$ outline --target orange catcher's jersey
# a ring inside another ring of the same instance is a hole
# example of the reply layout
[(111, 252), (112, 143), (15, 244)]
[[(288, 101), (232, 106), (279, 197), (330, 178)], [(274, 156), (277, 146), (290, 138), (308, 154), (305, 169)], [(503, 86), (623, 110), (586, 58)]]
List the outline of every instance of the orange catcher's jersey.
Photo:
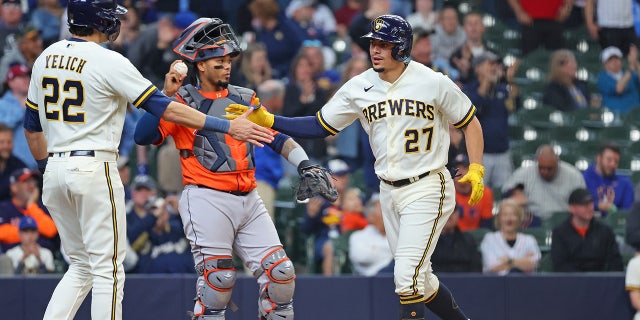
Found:
[(78, 40), (63, 40), (49, 46), (35, 61), (28, 93), (27, 106), (38, 111), (42, 128), (47, 140), (47, 152), (62, 152), (76, 150), (99, 150), (117, 152), (123, 128), (127, 103), (133, 103), (137, 108), (157, 88), (147, 81), (129, 61), (119, 53), (103, 48), (97, 43)]
[(397, 180), (417, 176), (425, 172), (441, 168), (446, 165), (450, 141), (449, 122), (459, 129), (469, 123), (475, 114), (475, 108), (465, 94), (447, 77), (430, 69), (419, 63), (411, 61), (402, 74), (394, 83), (384, 82), (372, 68), (350, 80), (341, 87), (332, 98), (317, 114), (322, 125), (334, 135), (358, 118), (368, 135), (371, 147), (376, 159), (375, 170), (379, 177), (389, 180)]
[[(163, 140), (168, 136), (173, 136), (177, 149), (182, 150), (189, 150), (191, 155), (186, 157), (180, 157), (184, 185), (200, 185), (219, 190), (226, 191), (238, 191), (247, 192), (252, 190), (256, 187), (255, 168), (249, 165), (249, 156), (246, 150), (253, 150), (253, 147), (247, 148), (247, 143), (234, 139), (228, 134), (224, 135), (224, 141), (219, 141), (227, 146), (230, 155), (234, 160), (236, 164), (236, 170), (232, 171), (218, 172), (213, 172), (201, 165), (193, 154), (193, 146), (195, 137), (198, 130), (173, 123), (161, 119), (159, 129)], [(200, 92), (205, 98), (212, 99), (226, 97), (229, 91), (225, 90), (217, 92)]]

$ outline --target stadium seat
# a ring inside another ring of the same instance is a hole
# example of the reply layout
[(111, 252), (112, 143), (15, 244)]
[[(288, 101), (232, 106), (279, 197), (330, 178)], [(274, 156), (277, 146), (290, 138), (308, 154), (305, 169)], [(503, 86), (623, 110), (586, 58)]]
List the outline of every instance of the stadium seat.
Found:
[(543, 227), (534, 227), (521, 231), (525, 234), (532, 235), (536, 239), (538, 246), (542, 252), (547, 252), (550, 250), (551, 240), (551, 231), (553, 230)]
[(600, 140), (605, 141), (610, 141), (614, 142), (618, 144), (622, 147), (626, 147), (630, 146), (632, 142), (640, 141), (640, 131), (637, 127), (628, 125), (621, 125), (619, 126), (611, 126), (598, 130), (597, 133)]
[(625, 231), (626, 223), (626, 218), (628, 214), (628, 211), (620, 209), (616, 211), (607, 213), (609, 214), (602, 220), (613, 229), (616, 234), (620, 234), (624, 235)]
[(479, 228), (477, 229), (465, 231), (467, 233), (473, 236), (477, 243), (480, 244), (484, 237), (487, 233), (491, 232), (493, 231), (487, 228)]
[(573, 111), (572, 113), (574, 117), (576, 123), (580, 123), (584, 126), (589, 128), (593, 128), (600, 129), (614, 125), (615, 117), (614, 113), (609, 110), (605, 108), (586, 108)]
[(557, 124), (551, 121), (551, 114), (557, 111), (550, 107), (539, 105), (537, 105), (541, 102), (534, 98), (530, 97), (526, 99), (530, 99), (536, 101), (529, 104), (535, 105), (535, 108), (529, 108), (531, 109), (524, 108), (515, 113), (519, 123), (529, 125), (535, 128), (544, 129), (552, 128), (557, 126)]
[(552, 231), (555, 227), (559, 225), (571, 215), (568, 211), (558, 211), (553, 213), (550, 217), (544, 220), (543, 221), (543, 227), (547, 229)]
[(349, 238), (355, 229), (342, 233), (338, 238), (333, 239), (334, 251), (334, 262), (333, 275), (348, 274), (352, 273), (352, 269), (351, 264), (349, 258)]
[(550, 252), (546, 252), (548, 253), (543, 253), (538, 265), (537, 272), (553, 272), (553, 267), (552, 258)]

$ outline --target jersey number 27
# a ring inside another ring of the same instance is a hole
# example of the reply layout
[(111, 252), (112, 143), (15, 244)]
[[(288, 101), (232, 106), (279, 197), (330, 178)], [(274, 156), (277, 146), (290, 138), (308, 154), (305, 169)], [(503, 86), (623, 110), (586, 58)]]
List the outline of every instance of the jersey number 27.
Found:
[[(50, 121), (60, 121), (60, 111), (62, 111), (62, 121), (69, 123), (85, 123), (85, 116), (84, 112), (78, 112), (72, 113), (72, 108), (82, 108), (84, 101), (84, 89), (81, 81), (68, 79), (63, 82), (61, 87), (59, 79), (51, 77), (44, 77), (42, 80), (42, 89), (46, 90), (50, 88), (50, 92), (44, 96), (46, 119)], [(64, 96), (60, 109), (52, 106), (60, 106), (60, 102), (61, 96)], [(74, 92), (76, 96), (72, 96)]]

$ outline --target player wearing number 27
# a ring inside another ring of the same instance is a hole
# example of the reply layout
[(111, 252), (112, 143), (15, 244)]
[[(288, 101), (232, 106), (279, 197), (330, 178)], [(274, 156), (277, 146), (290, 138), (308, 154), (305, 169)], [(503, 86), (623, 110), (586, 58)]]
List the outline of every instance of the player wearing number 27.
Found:
[[(476, 108), (454, 83), (445, 76), (409, 59), (412, 41), (411, 27), (403, 18), (393, 15), (384, 15), (372, 20), (371, 31), (362, 37), (370, 39), (370, 54), (373, 67), (345, 83), (334, 96), (315, 116), (292, 118), (271, 115), (263, 107), (255, 109), (248, 119), (295, 137), (316, 138), (336, 134), (354, 121), (358, 119), (367, 133), (376, 159), (375, 170), (381, 181), (380, 194), (385, 228), (395, 262), (394, 279), (400, 302), (400, 319), (424, 319), (424, 305), (443, 319), (468, 319), (455, 302), (451, 293), (432, 272), (430, 259), (442, 229), (455, 207), (455, 192), (452, 177), (445, 168), (449, 145), (449, 122), (464, 131), (470, 163), (469, 172), (459, 181), (473, 184), (469, 204), (476, 204), (482, 198), (484, 168), (481, 163), (483, 148), (483, 136), (480, 124), (474, 115)], [(242, 114), (246, 108), (240, 105), (231, 105), (227, 110), (234, 114)]]
[(248, 121), (245, 116), (238, 122), (214, 118), (170, 100), (145, 79), (127, 59), (115, 52), (103, 48), (99, 43), (116, 40), (120, 25), (117, 15), (127, 12), (113, 0), (69, 0), (68, 5), (68, 23), (72, 38), (52, 44), (38, 57), (34, 65), (28, 93), (24, 127), (29, 146), (44, 176), (42, 197), (58, 229), (62, 245), (72, 263), (55, 290), (44, 315), (44, 319), (72, 319), (89, 291), (92, 290), (91, 319), (121, 319), (124, 278), (123, 263), (126, 245), (124, 190), (116, 165), (117, 154), (128, 102), (159, 117), (195, 128), (226, 132), (240, 140), (271, 142), (272, 138), (269, 131)]

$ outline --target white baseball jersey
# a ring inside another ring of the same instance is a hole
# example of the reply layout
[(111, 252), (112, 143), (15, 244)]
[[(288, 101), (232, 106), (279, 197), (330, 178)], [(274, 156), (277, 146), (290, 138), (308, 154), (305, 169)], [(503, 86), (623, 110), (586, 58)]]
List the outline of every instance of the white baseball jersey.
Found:
[(470, 122), (475, 112), (475, 108), (463, 92), (447, 77), (419, 63), (411, 61), (400, 77), (393, 84), (380, 79), (378, 72), (370, 69), (353, 78), (342, 86), (318, 114), (321, 124), (329, 131), (334, 134), (343, 129), (358, 118), (368, 135), (371, 147), (376, 159), (375, 170), (378, 176), (387, 180), (397, 180), (417, 176), (425, 172), (441, 168), (447, 163), (448, 150), (450, 141), (448, 124), (452, 123), (459, 128), (464, 126)]
[(41, 124), (48, 143), (48, 152), (62, 152), (76, 150), (99, 150), (117, 152), (123, 128), (127, 103), (131, 102), (137, 107), (156, 89), (128, 60), (120, 54), (104, 48), (93, 42), (63, 40), (49, 46), (38, 58), (34, 65), (28, 95), (27, 106), (38, 110)]
[[(625, 289), (628, 291), (636, 290), (640, 290), (640, 256), (636, 255), (635, 257), (630, 260), (627, 266), (625, 281)], [(634, 320), (640, 320), (640, 311), (637, 311), (633, 319)]]

